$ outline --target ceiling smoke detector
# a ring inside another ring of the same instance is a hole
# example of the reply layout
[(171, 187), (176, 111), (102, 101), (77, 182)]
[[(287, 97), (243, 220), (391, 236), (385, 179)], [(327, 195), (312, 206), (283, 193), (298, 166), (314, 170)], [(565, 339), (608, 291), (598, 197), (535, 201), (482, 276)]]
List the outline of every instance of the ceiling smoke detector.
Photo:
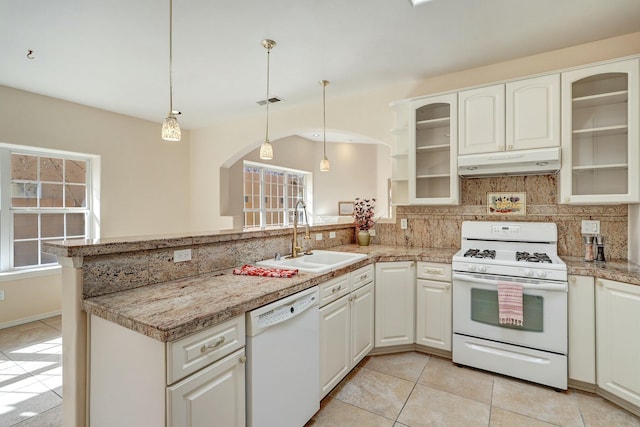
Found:
[[(269, 103), (270, 104), (271, 104), (283, 101), (283, 99), (279, 97), (275, 96), (276, 97), (271, 97), (268, 99)], [(257, 104), (262, 106), (265, 105), (266, 105), (267, 101), (266, 99), (264, 100), (257, 101)]]

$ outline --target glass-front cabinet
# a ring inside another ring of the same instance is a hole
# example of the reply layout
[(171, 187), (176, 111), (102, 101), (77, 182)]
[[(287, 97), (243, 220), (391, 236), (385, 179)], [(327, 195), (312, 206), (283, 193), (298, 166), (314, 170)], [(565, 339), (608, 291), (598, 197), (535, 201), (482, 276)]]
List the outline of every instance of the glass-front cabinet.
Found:
[(457, 93), (419, 99), (412, 101), (409, 128), (408, 177), (409, 203), (419, 205), (448, 205), (459, 204), (459, 180), (457, 173)]
[(640, 201), (640, 143), (638, 130), (639, 112), (638, 104), (639, 92), (639, 58), (588, 67), (562, 73), (562, 147), (563, 163), (561, 173), (560, 202), (568, 204), (613, 203), (632, 203)]

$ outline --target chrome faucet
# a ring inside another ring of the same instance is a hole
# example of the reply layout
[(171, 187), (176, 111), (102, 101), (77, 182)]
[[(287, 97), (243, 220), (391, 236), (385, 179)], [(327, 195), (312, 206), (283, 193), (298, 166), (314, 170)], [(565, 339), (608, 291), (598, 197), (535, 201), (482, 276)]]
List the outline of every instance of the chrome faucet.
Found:
[[(312, 254), (312, 253), (309, 247), (310, 237), (310, 232), (308, 224), (308, 216), (306, 210), (306, 206), (303, 200), (298, 200), (295, 206), (294, 211), (293, 237), (292, 240), (292, 250), (291, 255), (287, 258), (296, 258), (302, 256), (303, 254), (308, 255)], [(300, 205), (305, 213), (305, 235), (304, 240), (307, 241), (306, 250), (302, 254), (303, 248), (302, 246), (298, 246), (297, 237), (298, 232), (297, 231), (299, 215), (298, 209)]]

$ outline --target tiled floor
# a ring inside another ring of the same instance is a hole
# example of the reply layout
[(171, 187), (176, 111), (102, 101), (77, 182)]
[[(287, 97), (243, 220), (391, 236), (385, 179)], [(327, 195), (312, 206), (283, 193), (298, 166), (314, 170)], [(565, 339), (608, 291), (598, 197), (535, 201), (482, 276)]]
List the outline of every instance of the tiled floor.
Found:
[(62, 427), (62, 361), (61, 318), (58, 316), (43, 320), (0, 330), (0, 426), (5, 427), (13, 426), (22, 427)]
[[(640, 420), (598, 397), (571, 391), (558, 393), (548, 388), (468, 368), (457, 367), (448, 360), (413, 352), (368, 357), (323, 400), (321, 409), (307, 425), (312, 427), (329, 426), (351, 427), (490, 426), (604, 426), (609, 427), (640, 426)], [(0, 330), (0, 427), (62, 427), (61, 320), (59, 316), (45, 320)]]
[(323, 400), (321, 409), (307, 425), (315, 427), (326, 426), (381, 426), (392, 427), (453, 426), (457, 427), (474, 426), (532, 426), (595, 426), (602, 427), (640, 426), (639, 419), (598, 397), (574, 391), (557, 392), (549, 388), (469, 368), (456, 366), (451, 361), (414, 352), (368, 357)]

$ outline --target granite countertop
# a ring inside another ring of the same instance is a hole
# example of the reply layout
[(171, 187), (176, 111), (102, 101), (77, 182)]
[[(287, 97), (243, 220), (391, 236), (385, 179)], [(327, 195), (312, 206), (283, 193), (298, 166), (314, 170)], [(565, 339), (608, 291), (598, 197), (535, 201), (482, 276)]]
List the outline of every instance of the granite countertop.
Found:
[[(330, 248), (334, 250), (368, 254), (367, 258), (351, 265), (328, 273), (319, 274), (302, 272), (291, 278), (276, 278), (234, 275), (231, 269), (142, 287), (83, 300), (83, 307), (86, 312), (105, 319), (163, 342), (174, 341), (252, 310), (256, 308), (316, 285), (374, 262), (415, 261), (450, 263), (457, 249), (409, 248), (379, 245), (361, 246), (353, 244)], [(577, 257), (561, 257), (566, 262), (569, 275), (580, 275), (615, 280), (640, 286), (640, 266), (624, 261), (611, 261), (604, 264), (588, 263)]]

